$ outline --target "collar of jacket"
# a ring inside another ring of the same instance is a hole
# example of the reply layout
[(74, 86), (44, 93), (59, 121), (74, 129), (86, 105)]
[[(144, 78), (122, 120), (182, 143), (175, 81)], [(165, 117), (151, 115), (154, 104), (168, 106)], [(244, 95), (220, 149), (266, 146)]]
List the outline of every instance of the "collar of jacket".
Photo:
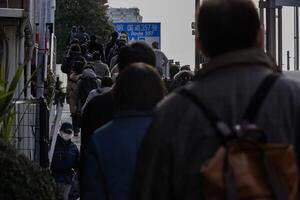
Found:
[(152, 115), (152, 111), (119, 111), (121, 112), (117, 112), (115, 115), (115, 117), (116, 119), (121, 118), (136, 117), (150, 117)]
[(197, 73), (197, 76), (202, 76), (211, 73), (220, 69), (230, 68), (235, 67), (240, 67), (259, 66), (263, 66), (272, 69), (275, 64), (271, 59), (264, 51), (257, 49), (251, 48), (253, 49), (244, 49), (224, 54), (212, 59), (207, 63), (203, 64), (203, 68)]

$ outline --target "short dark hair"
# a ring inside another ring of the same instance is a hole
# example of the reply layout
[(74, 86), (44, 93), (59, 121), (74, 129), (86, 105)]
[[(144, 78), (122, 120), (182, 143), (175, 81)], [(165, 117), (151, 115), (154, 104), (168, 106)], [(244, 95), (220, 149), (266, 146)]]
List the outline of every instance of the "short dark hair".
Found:
[(170, 78), (173, 79), (176, 74), (180, 71), (180, 69), (176, 64), (172, 63), (171, 65), (170, 63), (169, 73), (170, 71)]
[(71, 47), (71, 51), (74, 52), (81, 52), (81, 48), (79, 44), (72, 44)]
[(159, 47), (159, 43), (156, 41), (155, 40), (152, 44), (152, 46), (154, 49), (158, 49)]
[(101, 59), (101, 55), (99, 51), (95, 51), (93, 54), (93, 60), (96, 61)]
[(88, 48), (87, 43), (86, 45), (85, 43), (81, 45), (81, 52), (84, 53), (88, 51)]
[(118, 67), (119, 71), (121, 71), (127, 66), (133, 63), (136, 63), (141, 62), (149, 65), (154, 67), (156, 64), (156, 60), (154, 52), (146, 43), (139, 42), (135, 42), (122, 48), (118, 57), (117, 64), (118, 62)]
[(112, 32), (111, 35), (111, 37), (116, 40), (119, 36), (119, 33), (115, 31), (116, 32)]
[(157, 71), (153, 67), (143, 63), (135, 63), (128, 66), (119, 76), (113, 89), (113, 94), (116, 107), (119, 111), (131, 110), (136, 111), (143, 111), (152, 110), (156, 105), (164, 96), (166, 94), (166, 90), (164, 84), (161, 79)]
[(74, 38), (71, 42), (71, 44), (80, 44), (79, 40), (76, 38)]
[(258, 13), (254, 3), (250, 0), (204, 0), (198, 11), (197, 24), (197, 29), (203, 52), (207, 57), (215, 57), (224, 53), (240, 49), (254, 47), (256, 42), (257, 34), (260, 28), (260, 22)]

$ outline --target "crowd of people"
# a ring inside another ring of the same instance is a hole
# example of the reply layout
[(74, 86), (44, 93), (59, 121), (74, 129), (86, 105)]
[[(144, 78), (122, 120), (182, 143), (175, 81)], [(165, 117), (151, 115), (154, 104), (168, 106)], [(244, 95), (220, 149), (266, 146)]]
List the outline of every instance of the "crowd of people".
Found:
[[(81, 26), (78, 33), (75, 26), (70, 33), (68, 43), (69, 48), (61, 70), (68, 75), (67, 99), (72, 115), (72, 123), (63, 123), (59, 136), (58, 144), (62, 143), (61, 148), (57, 148), (52, 168), (55, 179), (67, 189), (70, 199), (74, 172), (79, 172), (79, 182), (80, 200), (152, 200), (239, 199), (296, 199), (298, 188), (298, 180), (299, 136), (300, 84), (284, 77), (272, 58), (263, 51), (263, 32), (255, 4), (250, 0), (205, 0), (199, 7), (197, 18), (197, 32), (199, 52), (206, 56), (207, 63), (195, 74), (188, 66), (180, 67), (169, 62), (167, 58), (158, 48), (158, 43), (153, 43), (151, 47), (142, 42), (129, 42), (126, 32), (112, 33), (110, 42), (103, 47), (97, 40), (96, 36), (89, 36)], [(80, 154), (71, 141), (72, 133), (81, 135)], [(62, 179), (59, 175), (65, 174)]]
[[(136, 129), (134, 140), (141, 140), (148, 123), (150, 123), (150, 115), (151, 111), (163, 96), (181, 86), (182, 86), (193, 80), (194, 74), (189, 68), (183, 67), (170, 63), (166, 55), (160, 50), (158, 42), (154, 42), (150, 48), (146, 43), (134, 42), (129, 43), (127, 33), (123, 32), (119, 33), (115, 32), (112, 33), (110, 42), (104, 46), (98, 42), (95, 35), (89, 36), (81, 25), (79, 28), (73, 26), (68, 38), (66, 55), (61, 67), (62, 72), (66, 74), (68, 78), (67, 87), (67, 103), (69, 106), (72, 120), (71, 124), (67, 122), (63, 123), (57, 142), (58, 146), (54, 154), (54, 160), (52, 169), (55, 176), (58, 183), (63, 184), (67, 195), (70, 191), (74, 176), (79, 168), (79, 154), (73, 152), (78, 151), (74, 146), (75, 144), (71, 142), (72, 134), (76, 137), (81, 133), (81, 149), (80, 151), (82, 156), (80, 164), (81, 174), (83, 174), (84, 162), (84, 158), (88, 157), (88, 153), (84, 153), (89, 145), (91, 137), (96, 130), (112, 120), (121, 121), (114, 118), (122, 112), (120, 119), (126, 119), (126, 113), (132, 113), (131, 117), (127, 116), (127, 118), (136, 117), (136, 120), (131, 120), (131, 125), (131, 129)], [(137, 71), (128, 71), (123, 79), (122, 73), (129, 65)], [(135, 127), (136, 122), (138, 124), (145, 119), (147, 119), (142, 128)], [(72, 162), (70, 162), (62, 156), (64, 151), (67, 158), (69, 153)], [(72, 127), (72, 131), (64, 129), (65, 126)], [(119, 88), (121, 93), (113, 93)], [(138, 146), (138, 144), (131, 143), (130, 145)], [(130, 169), (133, 163), (128, 163)], [(131, 156), (135, 157), (133, 151)], [(78, 158), (74, 159), (75, 154)], [(90, 167), (87, 171), (91, 172)], [(132, 131), (126, 130), (128, 133)]]

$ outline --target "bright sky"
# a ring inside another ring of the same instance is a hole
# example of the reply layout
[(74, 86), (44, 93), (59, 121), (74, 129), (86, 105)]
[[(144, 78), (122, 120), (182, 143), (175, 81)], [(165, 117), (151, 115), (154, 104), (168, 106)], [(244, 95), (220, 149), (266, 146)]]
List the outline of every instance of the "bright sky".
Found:
[[(143, 17), (143, 22), (161, 22), (162, 26), (162, 49), (168, 57), (169, 59), (173, 59), (176, 61), (180, 61), (182, 65), (188, 64), (194, 67), (194, 37), (192, 36), (191, 23), (194, 19), (194, 0), (108, 0), (109, 6), (118, 8), (119, 7), (137, 7), (140, 9), (140, 13)], [(283, 31), (284, 29), (283, 38), (284, 43), (283, 46), (283, 64), (286, 65), (286, 51), (290, 50), (292, 59), (291, 60), (291, 66), (293, 66), (293, 37), (294, 39), (293, 30), (293, 9), (289, 8), (283, 8)], [(255, 0), (256, 4), (259, 0)]]

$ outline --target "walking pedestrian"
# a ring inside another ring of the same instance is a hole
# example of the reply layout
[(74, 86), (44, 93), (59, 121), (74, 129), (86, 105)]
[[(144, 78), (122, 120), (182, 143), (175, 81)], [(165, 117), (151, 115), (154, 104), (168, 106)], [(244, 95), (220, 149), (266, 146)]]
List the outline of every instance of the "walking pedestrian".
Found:
[(88, 48), (89, 53), (92, 54), (97, 51), (100, 53), (102, 63), (103, 62), (105, 62), (105, 59), (103, 45), (100, 43), (99, 43), (96, 41), (97, 39), (95, 35), (92, 35), (90, 38), (90, 40)]
[(111, 35), (111, 39), (109, 43), (106, 45), (105, 52), (106, 64), (110, 65), (108, 64), (110, 64), (109, 55), (109, 54), (111, 50), (115, 45), (119, 36), (118, 32), (113, 32)]
[(91, 65), (87, 65), (89, 66), (85, 67), (80, 78), (78, 82), (77, 91), (78, 95), (77, 104), (77, 112), (80, 113), (81, 113), (82, 106), (84, 105), (89, 94), (93, 89), (101, 88), (101, 78), (96, 75), (94, 67)]
[(73, 128), (74, 132), (74, 135), (77, 136), (80, 131), (79, 127), (80, 122), (80, 118), (77, 107), (77, 103), (79, 98), (77, 90), (78, 90), (78, 82), (80, 78), (84, 67), (84, 63), (80, 62), (81, 61), (76, 61), (74, 64), (72, 72), (68, 80), (67, 89), (67, 103), (69, 104), (72, 121)]
[(68, 56), (64, 58), (63, 65), (62, 63), (61, 70), (62, 72), (67, 74), (68, 78), (70, 76), (72, 68), (73, 68), (75, 62), (78, 61), (82, 62), (82, 63), (86, 64), (86, 60), (82, 55), (80, 46), (76, 44), (75, 44), (71, 46), (71, 48), (70, 52)]
[(95, 68), (96, 75), (102, 77), (110, 76), (110, 72), (108, 66), (104, 63), (101, 61), (101, 54), (97, 51), (96, 50), (93, 54), (93, 61)]
[[(96, 96), (92, 99), (88, 103), (83, 111), (82, 116), (81, 154), (81, 158), (82, 158), (80, 166), (81, 167), (81, 171), (84, 170), (83, 167), (85, 158), (84, 157), (85, 150), (88, 145), (90, 138), (95, 130), (113, 119), (113, 117), (115, 114), (115, 107), (112, 90), (108, 90), (110, 91), (105, 92), (100, 95)], [(120, 53), (118, 60), (119, 73), (121, 74), (123, 70), (127, 68), (131, 63), (141, 62), (153, 66), (155, 65), (155, 55), (152, 49), (147, 45), (143, 43), (136, 42), (124, 47)], [(80, 174), (82, 177), (82, 173)]]
[[(193, 83), (189, 84), (162, 101), (157, 108), (153, 120), (141, 146), (136, 166), (135, 178), (133, 182), (131, 200), (154, 200), (162, 199), (166, 200), (225, 199), (259, 199), (263, 198), (276, 199), (280, 193), (283, 199), (296, 199), (298, 183), (297, 177), (299, 166), (294, 157), (299, 158), (300, 153), (298, 140), (299, 128), (300, 85), (274, 72), (273, 63), (263, 50), (263, 32), (256, 7), (251, 0), (204, 0), (200, 6), (197, 18), (198, 47), (208, 60), (207, 64), (203, 66)], [(279, 145), (281, 150), (277, 149), (277, 164), (271, 164), (275, 160), (269, 156), (270, 151), (274, 153), (271, 145)], [(291, 172), (285, 179), (268, 181), (287, 172)], [(282, 185), (275, 189), (274, 184)], [(290, 145), (294, 145), (295, 153), (292, 149)], [(262, 175), (255, 176), (255, 171)], [(284, 193), (282, 188), (289, 188)], [(251, 146), (251, 151), (245, 151)], [(266, 150), (266, 145), (271, 148)], [(287, 163), (286, 158), (291, 159)]]
[(72, 124), (68, 122), (64, 122), (61, 126), (59, 135), (57, 136), (57, 140), (55, 146), (55, 148), (51, 165), (51, 171), (53, 176), (56, 183), (60, 184), (64, 192), (64, 200), (68, 200), (69, 190), (70, 192), (73, 177), (78, 169), (79, 163), (79, 152), (77, 147), (71, 140), (73, 136), (73, 129)]
[(72, 26), (72, 29), (69, 34), (68, 37), (66, 45), (69, 46), (75, 38), (77, 33), (77, 27), (76, 26)]
[(90, 39), (89, 34), (85, 32), (85, 30), (83, 26), (79, 26), (77, 34), (76, 33), (75, 38), (77, 38), (79, 40), (80, 44), (80, 45), (88, 43)]
[(96, 130), (87, 149), (83, 178), (83, 189), (81, 199), (96, 200), (100, 199), (105, 200), (127, 200), (135, 163), (136, 155), (140, 144), (151, 120), (151, 112), (154, 107), (163, 97), (166, 91), (163, 83), (157, 71), (152, 67), (142, 63), (137, 63), (130, 66), (123, 71), (120, 75), (113, 90), (113, 94), (115, 101), (117, 113), (113, 120), (101, 128)]
[(159, 43), (155, 41), (155, 42), (152, 43), (152, 47), (154, 50), (154, 51), (156, 58), (156, 67), (162, 77), (168, 77), (167, 70), (168, 72), (168, 62), (169, 62), (167, 57), (159, 48)]

